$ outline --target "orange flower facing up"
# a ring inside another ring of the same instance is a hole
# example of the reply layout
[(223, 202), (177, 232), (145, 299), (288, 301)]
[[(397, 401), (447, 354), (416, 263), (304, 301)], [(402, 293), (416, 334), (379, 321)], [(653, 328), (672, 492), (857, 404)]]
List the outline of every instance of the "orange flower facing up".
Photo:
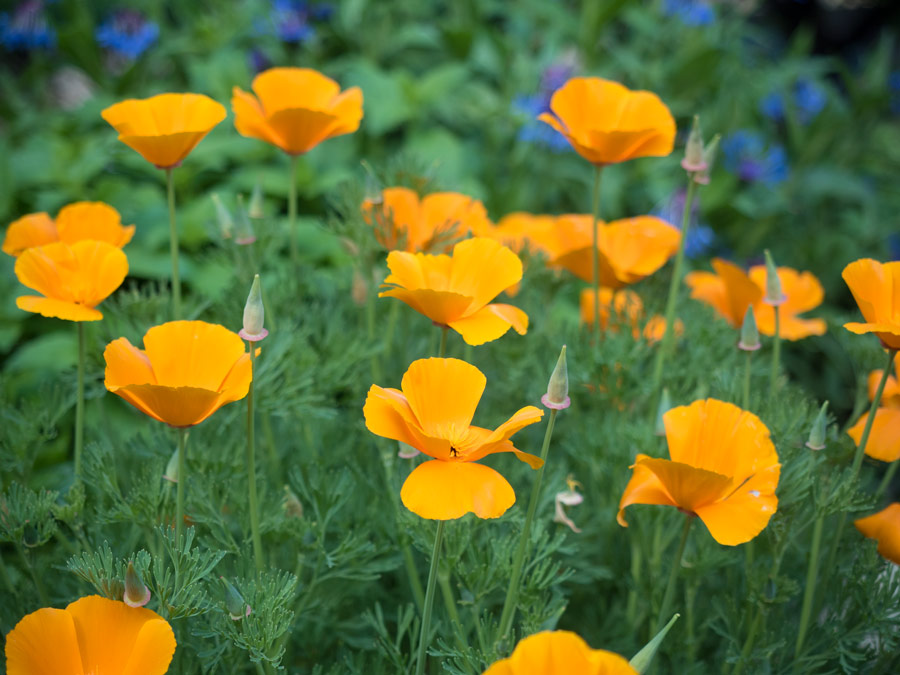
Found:
[(686, 513), (699, 516), (717, 542), (724, 545), (737, 545), (751, 540), (763, 530), (776, 510), (778, 502), (775, 492), (780, 475), (780, 464), (767, 428), (757, 416), (732, 404), (713, 399), (706, 399), (669, 410), (663, 417), (671, 460), (653, 458), (639, 453), (633, 466), (633, 474), (620, 501), (617, 519), (621, 526), (627, 526), (624, 516), (625, 508), (633, 504), (652, 504), (673, 506)]
[(129, 99), (115, 104), (103, 110), (101, 115), (119, 134), (118, 139), (136, 151), (146, 160), (162, 170), (178, 166), (183, 160), (212, 129), (226, 117), (225, 107), (205, 95), (190, 93), (164, 93), (145, 99)]
[(508, 482), (495, 470), (475, 462), (493, 453), (511, 452), (535, 469), (542, 465), (541, 459), (513, 447), (510, 437), (525, 426), (538, 422), (544, 412), (533, 406), (525, 406), (493, 431), (472, 425), (471, 421), (486, 384), (486, 378), (476, 367), (457, 359), (431, 358), (414, 361), (402, 378), (400, 390), (383, 388), (377, 385), (370, 387), (364, 409), (366, 426), (374, 434), (402, 442), (434, 458), (419, 465), (407, 478), (401, 490), (401, 500), (408, 509), (423, 518), (441, 520), (457, 519), (470, 512), (481, 518), (498, 518), (515, 503), (515, 494)]
[(563, 135), (580, 155), (593, 164), (601, 166), (649, 156), (667, 156), (673, 151), (676, 131), (675, 120), (667, 107), (655, 94), (645, 91), (633, 91), (616, 82), (592, 77), (571, 79), (552, 95), (550, 106), (552, 113), (543, 113), (537, 118), (547, 123)]
[(853, 322), (844, 324), (844, 328), (856, 334), (875, 333), (887, 349), (900, 349), (900, 270), (900, 262), (881, 263), (871, 259), (861, 259), (847, 265), (843, 271), (842, 276), (850, 289), (866, 323)]
[(879, 554), (896, 564), (900, 566), (900, 503), (894, 502), (878, 513), (855, 521), (856, 528), (866, 537), (877, 540)]
[(375, 228), (375, 235), (378, 242), (388, 250), (404, 250), (408, 252), (446, 252), (460, 239), (472, 232), (479, 235), (490, 229), (491, 224), (482, 202), (462, 194), (451, 192), (432, 193), (421, 198), (414, 190), (403, 187), (392, 187), (383, 190), (380, 204), (367, 199), (362, 205), (363, 215), (366, 222)]
[(251, 86), (256, 96), (234, 86), (232, 103), (237, 131), (243, 136), (262, 140), (279, 148), (290, 155), (304, 154), (324, 140), (357, 131), (363, 116), (363, 93), (358, 87), (352, 87), (342, 92), (335, 81), (312, 69), (285, 67), (266, 70), (255, 77)]
[(460, 334), (467, 344), (478, 345), (499, 338), (512, 327), (520, 334), (526, 334), (529, 319), (522, 310), (510, 305), (497, 303), (489, 304), (499, 293), (522, 279), (522, 263), (516, 254), (496, 241), (485, 238), (473, 238), (458, 243), (454, 246), (452, 256), (393, 251), (388, 255), (387, 263), (391, 273), (384, 281), (385, 288), (378, 297), (393, 297), (402, 301), (437, 324), (451, 328)]
[(6, 232), (2, 247), (3, 252), (13, 256), (19, 256), (27, 249), (59, 241), (71, 244), (77, 241), (89, 240), (104, 241), (122, 249), (132, 238), (135, 230), (135, 225), (123, 226), (118, 211), (112, 207), (102, 202), (85, 202), (72, 203), (62, 208), (55, 221), (45, 212), (29, 214), (11, 223)]
[(129, 272), (127, 258), (120, 249), (106, 242), (87, 240), (69, 244), (58, 242), (28, 249), (17, 258), (14, 269), (17, 277), (22, 284), (38, 292), (40, 296), (19, 296), (15, 302), (21, 310), (72, 321), (95, 321), (103, 318), (103, 314), (94, 308), (119, 287)]
[(634, 669), (624, 657), (609, 651), (592, 649), (581, 637), (572, 632), (559, 630), (541, 632), (522, 639), (518, 644), (510, 657), (496, 662), (485, 671), (483, 675), (636, 675), (638, 671)]
[(189, 427), (200, 423), (225, 404), (242, 399), (247, 395), (252, 377), (251, 362), (242, 340), (238, 335), (221, 326), (200, 321), (174, 321), (151, 328), (144, 336), (145, 351), (134, 347), (127, 338), (120, 338), (110, 343), (104, 351), (106, 388), (124, 399), (140, 411), (175, 428)]
[[(638, 282), (660, 269), (678, 250), (681, 235), (679, 229), (654, 216), (640, 216), (604, 224), (598, 221), (597, 244), (599, 252), (598, 280), (600, 286), (615, 289)], [(549, 265), (565, 268), (586, 282), (593, 282), (592, 261), (593, 256), (592, 215), (566, 215), (558, 217), (554, 230), (543, 238), (540, 234), (534, 235), (550, 253)]]
[[(740, 328), (748, 306), (752, 305), (759, 332), (772, 337), (775, 332), (775, 318), (774, 307), (764, 302), (766, 283), (766, 268), (764, 264), (751, 267), (748, 274), (733, 263), (717, 258), (711, 262), (716, 273), (697, 271), (686, 274), (685, 281), (691, 289), (691, 297), (711, 306), (736, 329)], [(809, 272), (799, 272), (789, 267), (778, 267), (777, 271), (786, 300), (780, 307), (780, 337), (793, 341), (814, 335), (823, 335), (827, 329), (823, 319), (805, 319), (797, 316), (820, 305), (824, 296), (822, 286), (816, 277)]]
[(148, 609), (128, 607), (124, 602), (111, 600), (94, 595), (82, 598), (68, 605), (65, 609), (43, 608), (24, 616), (7, 636), (5, 650), (7, 675), (81, 675), (115, 673), (123, 675), (162, 675), (167, 672), (176, 647), (176, 641), (171, 626), (156, 613)]
[[(897, 377), (888, 375), (883, 392), (880, 406), (877, 410), (865, 449), (865, 454), (875, 459), (887, 462), (900, 461), (900, 388)], [(847, 432), (858, 446), (869, 414), (867, 411)], [(870, 373), (868, 381), (869, 401), (874, 400), (878, 385), (883, 374), (883, 370), (877, 370)], [(900, 364), (898, 364), (895, 371), (900, 375)]]

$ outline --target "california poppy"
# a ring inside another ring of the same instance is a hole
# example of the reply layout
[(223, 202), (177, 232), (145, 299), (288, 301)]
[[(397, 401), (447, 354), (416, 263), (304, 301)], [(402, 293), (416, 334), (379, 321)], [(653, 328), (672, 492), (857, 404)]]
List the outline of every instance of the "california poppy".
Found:
[(52, 675), (92, 673), (119, 673), (123, 675), (162, 675), (167, 672), (176, 648), (176, 641), (171, 626), (157, 614), (149, 609), (130, 607), (124, 603), (94, 595), (82, 598), (68, 605), (65, 609), (42, 608), (22, 618), (6, 638), (6, 666), (8, 675)]
[(625, 508), (633, 504), (673, 505), (683, 512), (699, 516), (717, 542), (724, 545), (737, 545), (751, 540), (763, 530), (776, 510), (778, 502), (775, 492), (780, 475), (778, 457), (767, 428), (757, 416), (732, 404), (713, 399), (706, 399), (669, 410), (663, 417), (671, 461), (638, 454), (633, 469), (633, 474), (621, 498), (617, 518), (620, 525), (628, 527), (624, 517)]
[(900, 503), (894, 502), (881, 511), (865, 518), (855, 520), (854, 524), (863, 535), (869, 538), (877, 540), (878, 544), (877, 550), (880, 555), (900, 566)]
[(480, 201), (460, 193), (450, 192), (431, 193), (420, 198), (414, 190), (403, 187), (393, 187), (382, 190), (380, 203), (367, 200), (361, 205), (365, 221), (374, 227), (376, 239), (388, 250), (404, 250), (410, 252), (445, 252), (451, 249), (453, 244), (471, 232), (479, 235), (491, 227), (484, 205)]
[(616, 82), (593, 77), (571, 79), (553, 94), (550, 103), (552, 113), (542, 113), (537, 119), (546, 122), (564, 136), (579, 154), (594, 165), (601, 166), (647, 156), (667, 156), (673, 151), (676, 131), (675, 121), (670, 111), (657, 95), (646, 91), (633, 91)]
[(73, 321), (93, 321), (102, 319), (103, 314), (94, 308), (119, 287), (129, 272), (126, 255), (117, 247), (105, 242), (88, 240), (69, 244), (58, 242), (27, 249), (15, 260), (15, 273), (21, 283), (42, 295), (19, 296), (15, 302), (20, 309), (50, 317)]
[(387, 263), (391, 273), (384, 281), (385, 288), (378, 297), (395, 297), (441, 326), (449, 327), (461, 334), (466, 343), (476, 346), (499, 338), (512, 327), (520, 334), (526, 334), (529, 319), (523, 311), (510, 305), (489, 302), (501, 292), (522, 279), (522, 263), (516, 254), (496, 241), (485, 238), (473, 238), (456, 243), (451, 256), (393, 251), (388, 255)]
[(582, 638), (574, 632), (558, 630), (541, 632), (522, 639), (517, 645), (511, 656), (496, 662), (485, 671), (483, 675), (636, 675), (638, 671), (634, 669), (624, 657), (609, 651), (592, 649)]
[(847, 265), (843, 271), (842, 276), (850, 289), (865, 320), (865, 324), (853, 322), (844, 324), (845, 328), (856, 334), (875, 333), (887, 349), (900, 349), (900, 295), (895, 291), (900, 285), (900, 262), (881, 263), (871, 259), (861, 259)]
[(243, 136), (260, 139), (277, 147), (290, 155), (299, 155), (307, 152), (324, 140), (356, 131), (363, 116), (363, 93), (357, 86), (341, 92), (337, 82), (312, 69), (285, 67), (266, 70), (255, 77), (251, 86), (256, 96), (234, 86), (232, 103), (237, 131)]
[(67, 205), (61, 209), (55, 221), (46, 213), (35, 213), (24, 216), (11, 223), (7, 229), (2, 248), (5, 253), (14, 256), (18, 256), (27, 249), (59, 241), (71, 244), (77, 241), (88, 240), (104, 241), (120, 248), (126, 245), (134, 236), (135, 225), (123, 226), (118, 211), (106, 203), (82, 201)]
[(119, 134), (118, 139), (136, 151), (147, 161), (162, 169), (175, 168), (213, 128), (226, 117), (225, 107), (205, 95), (190, 93), (164, 93), (145, 99), (129, 99), (115, 104), (103, 110), (101, 115)]
[(482, 232), (475, 232), (479, 236), (484, 236), (496, 239), (518, 254), (528, 249), (533, 253), (549, 253), (546, 244), (548, 238), (552, 237), (556, 224), (556, 217), (551, 215), (533, 214), (525, 212), (513, 212), (501, 218), (496, 225)]
[[(882, 395), (880, 405), (876, 411), (875, 417), (865, 449), (865, 454), (875, 459), (887, 462), (900, 461), (900, 388), (897, 377), (888, 375)], [(869, 413), (865, 412), (854, 426), (846, 431), (858, 446), (859, 445)], [(869, 401), (874, 400), (883, 371), (878, 370), (870, 373), (868, 381)], [(900, 372), (900, 364), (896, 367)]]
[[(715, 272), (695, 271), (686, 275), (685, 281), (691, 289), (691, 297), (711, 306), (736, 329), (741, 327), (747, 307), (752, 305), (759, 332), (772, 337), (775, 333), (775, 308), (764, 301), (766, 285), (766, 266), (760, 265), (750, 267), (749, 274), (733, 263), (717, 258), (711, 262)], [(821, 284), (813, 274), (807, 271), (801, 272), (788, 267), (778, 267), (777, 272), (786, 301), (779, 306), (780, 320), (780, 337), (794, 341), (813, 335), (823, 335), (827, 329), (823, 319), (805, 319), (797, 315), (821, 305), (824, 295)]]
[(221, 326), (200, 321), (174, 321), (150, 328), (144, 336), (145, 351), (134, 347), (124, 336), (109, 343), (104, 351), (106, 388), (149, 416), (176, 428), (189, 427), (200, 423), (225, 404), (242, 399), (247, 395), (252, 377), (250, 357), (238, 335)]
[[(602, 286), (600, 290), (599, 306), (600, 310), (599, 325), (601, 330), (611, 329), (617, 331), (620, 325), (624, 325), (630, 328), (635, 338), (639, 335), (638, 323), (643, 315), (643, 302), (638, 294), (628, 289), (614, 290)], [(595, 293), (593, 289), (587, 288), (582, 290), (580, 298), (580, 312), (582, 322), (589, 326), (593, 326), (595, 322)]]
[(374, 434), (402, 442), (434, 458), (419, 465), (407, 478), (401, 490), (401, 500), (407, 508), (423, 518), (441, 520), (457, 519), (470, 512), (481, 518), (497, 518), (515, 503), (515, 494), (508, 482), (495, 470), (475, 462), (493, 453), (511, 452), (535, 469), (542, 465), (540, 458), (517, 450), (509, 439), (517, 431), (542, 419), (543, 411), (533, 406), (525, 406), (493, 431), (472, 425), (471, 421), (486, 384), (486, 377), (475, 367), (459, 359), (431, 358), (414, 361), (403, 376), (400, 390), (371, 385), (364, 408), (366, 426)]

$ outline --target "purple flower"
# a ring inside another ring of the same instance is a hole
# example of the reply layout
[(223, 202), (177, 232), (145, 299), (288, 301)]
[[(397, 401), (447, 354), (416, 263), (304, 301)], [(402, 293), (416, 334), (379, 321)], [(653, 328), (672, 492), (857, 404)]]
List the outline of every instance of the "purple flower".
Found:
[(155, 22), (147, 21), (143, 14), (137, 10), (123, 9), (116, 12), (96, 29), (95, 36), (99, 45), (130, 61), (134, 61), (157, 41), (159, 36), (159, 27)]
[(27, 0), (18, 5), (11, 14), (7, 12), (0, 13), (0, 42), (10, 50), (25, 50), (54, 47), (56, 43), (56, 31), (48, 25), (47, 18), (44, 9), (44, 3), (40, 0)]
[(665, 16), (675, 16), (680, 19), (682, 23), (688, 26), (701, 26), (711, 24), (715, 19), (715, 14), (712, 8), (706, 0), (664, 0), (662, 11)]
[(789, 171), (786, 152), (781, 145), (771, 145), (767, 147), (759, 134), (746, 130), (740, 130), (726, 137), (721, 145), (726, 169), (735, 174), (742, 180), (749, 182), (760, 182), (772, 186), (787, 180)]

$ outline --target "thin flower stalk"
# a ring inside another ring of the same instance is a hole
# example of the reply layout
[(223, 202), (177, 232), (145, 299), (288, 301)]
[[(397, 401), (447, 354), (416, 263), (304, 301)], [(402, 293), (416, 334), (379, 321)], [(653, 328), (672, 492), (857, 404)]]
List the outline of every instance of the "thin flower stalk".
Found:
[(438, 567), (445, 521), (439, 519), (436, 531), (434, 544), (426, 590), (424, 609), (418, 648), (416, 667), (416, 675), (424, 675), (425, 669), (427, 642), (433, 609), (435, 590), (438, 574)]
[(773, 306), (775, 321), (775, 328), (770, 378), (770, 386), (769, 395), (771, 399), (777, 390), (778, 376), (780, 369), (781, 337), (781, 309), (780, 305)]
[(594, 293), (594, 330), (593, 339), (595, 346), (599, 340), (600, 328), (600, 293), (599, 258), (598, 225), (600, 205), (600, 184), (602, 167), (599, 165), (595, 165), (592, 199), (592, 270)]
[(454, 635), (457, 645), (461, 649), (465, 649), (467, 646), (463, 632), (463, 625), (457, 608), (455, 599), (450, 582), (450, 574), (449, 570), (443, 570), (438, 572), (438, 582), (440, 586), (446, 610), (454, 629)]
[(674, 592), (679, 572), (691, 525), (695, 516), (692, 514), (685, 514), (685, 520), (677, 550), (675, 555), (665, 591), (661, 607), (653, 634), (660, 632), (666, 623), (666, 617), (668, 616), (674, 596)]
[[(254, 396), (254, 384), (251, 378), (247, 399), (247, 453), (246, 457), (248, 481), (248, 502), (255, 564), (257, 572), (262, 572), (264, 568), (264, 560), (260, 529), (256, 479), (255, 458)], [(251, 373), (255, 370), (255, 347), (253, 342), (248, 342), (250, 355)]]
[(176, 542), (180, 542), (184, 529), (184, 498), (186, 478), (187, 471), (186, 466), (186, 443), (187, 429), (183, 428), (178, 428), (178, 478), (176, 494)]
[(179, 270), (179, 243), (176, 219), (174, 185), (174, 178), (173, 167), (168, 167), (166, 171), (167, 196), (170, 231), (170, 252), (172, 271), (173, 315), (175, 320), (180, 320), (182, 316), (180, 275)]
[(290, 155), (290, 162), (289, 203), (289, 224), (290, 252), (292, 264), (296, 266), (299, 260), (299, 254), (296, 230), (297, 202), (298, 197), (297, 190), (297, 175), (298, 155)]
[(875, 498), (877, 502), (883, 495), (890, 484), (897, 471), (900, 466), (900, 460), (892, 462), (886, 471), (882, 480), (875, 493)]
[(86, 356), (84, 329), (83, 322), (76, 322), (78, 338), (78, 358), (77, 383), (76, 418), (74, 460), (76, 481), (80, 480), (84, 437), (84, 407), (85, 403), (84, 390), (84, 376)]
[(814, 524), (812, 541), (809, 559), (805, 589), (802, 604), (801, 614), (794, 656), (795, 660), (799, 658), (801, 653), (813, 607), (813, 602), (815, 594), (818, 566), (824, 521), (823, 515), (818, 515)]
[(742, 403), (742, 407), (746, 410), (750, 410), (751, 372), (751, 367), (752, 351), (746, 351), (745, 356), (745, 366), (743, 382)]

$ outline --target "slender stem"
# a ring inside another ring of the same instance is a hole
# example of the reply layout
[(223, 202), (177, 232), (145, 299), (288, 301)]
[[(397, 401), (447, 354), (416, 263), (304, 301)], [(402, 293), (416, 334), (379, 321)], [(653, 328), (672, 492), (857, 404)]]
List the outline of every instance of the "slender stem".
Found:
[(262, 572), (264, 568), (264, 562), (259, 521), (259, 512), (257, 494), (255, 463), (254, 395), (254, 383), (252, 378), (255, 377), (255, 345), (251, 342), (249, 343), (251, 368), (252, 375), (247, 398), (247, 454), (246, 458), (248, 481), (248, 495), (250, 519), (255, 564), (257, 572)]
[[(520, 588), (520, 579), (530, 539), (530, 532), (531, 526), (539, 499), (544, 466), (543, 464), (537, 471), (537, 475), (533, 484), (528, 510), (514, 561), (513, 568), (501, 616), (499, 635), (500, 639), (505, 639), (509, 633), (516, 608), (518, 595)], [(551, 409), (541, 451), (541, 460), (545, 462), (554, 428), (557, 410)]]
[[(629, 590), (626, 608), (626, 619), (630, 628), (635, 632), (637, 628), (637, 615), (638, 589), (640, 585), (640, 581), (642, 562), (642, 551), (639, 540), (639, 535), (633, 532), (629, 538), (631, 552), (630, 571), (632, 579), (632, 586)], [(632, 528), (637, 527), (633, 523)]]
[(652, 385), (652, 395), (655, 397), (661, 383), (664, 364), (671, 346), (674, 333), (674, 325), (678, 296), (680, 288), (686, 244), (690, 228), (692, 207), (697, 184), (689, 174), (687, 191), (682, 219), (681, 237), (670, 284), (665, 313), (665, 331), (658, 349), (654, 366)]
[(852, 467), (852, 475), (851, 480), (855, 481), (858, 475), (862, 462), (865, 450), (878, 409), (880, 405), (884, 389), (888, 378), (893, 368), (893, 364), (897, 349), (889, 349), (887, 362), (883, 371), (880, 381), (873, 399), (860, 441), (854, 459)]
[(594, 332), (593, 341), (595, 346), (599, 340), (600, 326), (600, 294), (598, 232), (598, 227), (600, 204), (600, 180), (602, 167), (595, 164), (595, 168), (592, 197), (592, 242), (593, 246), (592, 257), (592, 272), (594, 296)]
[(280, 463), (272, 426), (270, 416), (264, 412), (262, 417), (264, 434), (266, 441), (270, 479), (276, 480), (281, 476)]
[(678, 547), (669, 576), (654, 634), (659, 632), (666, 625), (668, 615), (674, 595), (675, 587), (691, 525), (695, 516), (692, 514), (686, 514), (680, 541)]
[(75, 440), (74, 458), (76, 482), (80, 480), (81, 474), (82, 457), (84, 436), (84, 376), (86, 356), (84, 329), (83, 322), (77, 322), (78, 346), (77, 390), (76, 407)]
[(298, 156), (294, 155), (290, 159), (289, 209), (289, 226), (290, 248), (291, 261), (295, 266), (299, 260), (299, 255), (296, 228), (297, 204), (297, 172)]
[(448, 327), (443, 325), (441, 334), (439, 350), (438, 354), (438, 358), (443, 358), (446, 352), (447, 341)]
[(824, 520), (824, 516), (820, 515), (815, 520), (805, 588), (794, 657), (798, 659), (802, 649), (812, 610), (816, 584), (817, 572)]
[(749, 628), (748, 634), (741, 652), (740, 659), (735, 666), (732, 675), (739, 675), (743, 670), (745, 664), (755, 642), (755, 638), (761, 623), (763, 615), (762, 605), (760, 605)]
[(438, 565), (445, 521), (439, 520), (437, 526), (425, 598), (425, 603), (420, 635), (416, 668), (416, 675), (423, 675), (425, 671), (426, 650), (433, 608), (435, 590), (438, 574)]
[(389, 358), (390, 356), (393, 343), (393, 338), (399, 313), (400, 302), (392, 302), (390, 308), (388, 316), (387, 325), (384, 335), (384, 343), (383, 358)]
[(419, 574), (412, 556), (412, 553), (408, 542), (404, 539), (401, 544), (401, 552), (403, 556), (408, 578), (415, 602), (420, 611), (423, 611), (424, 601), (424, 592)]
[(457, 608), (455, 599), (452, 588), (450, 584), (450, 572), (438, 571), (438, 582), (441, 588), (442, 595), (447, 613), (453, 626), (457, 644), (462, 649), (466, 648), (465, 636), (463, 634), (463, 625)]
[(742, 405), (743, 409), (749, 411), (750, 405), (751, 365), (752, 351), (747, 350), (745, 358), (745, 368), (743, 384), (743, 390)]
[(179, 240), (176, 219), (173, 168), (166, 168), (167, 191), (170, 231), (170, 250), (172, 273), (173, 311), (175, 320), (180, 320), (182, 316), (181, 301), (181, 288), (179, 268)]
[(876, 500), (880, 499), (890, 484), (900, 465), (900, 460), (896, 460), (890, 464), (890, 465), (885, 473), (883, 478), (876, 491), (875, 496)]
[(778, 376), (780, 368), (780, 359), (781, 345), (780, 324), (781, 316), (780, 305), (773, 306), (775, 321), (775, 327), (773, 351), (770, 380), (770, 389), (769, 393), (770, 399), (774, 396), (777, 389)]
[(178, 429), (178, 477), (176, 495), (176, 545), (180, 545), (179, 543), (184, 530), (184, 498), (186, 478), (186, 429)]
[(41, 578), (37, 573), (28, 556), (25, 551), (24, 546), (18, 542), (16, 547), (23, 564), (29, 572), (38, 594), (42, 606), (49, 606), (49, 601), (46, 589)]

